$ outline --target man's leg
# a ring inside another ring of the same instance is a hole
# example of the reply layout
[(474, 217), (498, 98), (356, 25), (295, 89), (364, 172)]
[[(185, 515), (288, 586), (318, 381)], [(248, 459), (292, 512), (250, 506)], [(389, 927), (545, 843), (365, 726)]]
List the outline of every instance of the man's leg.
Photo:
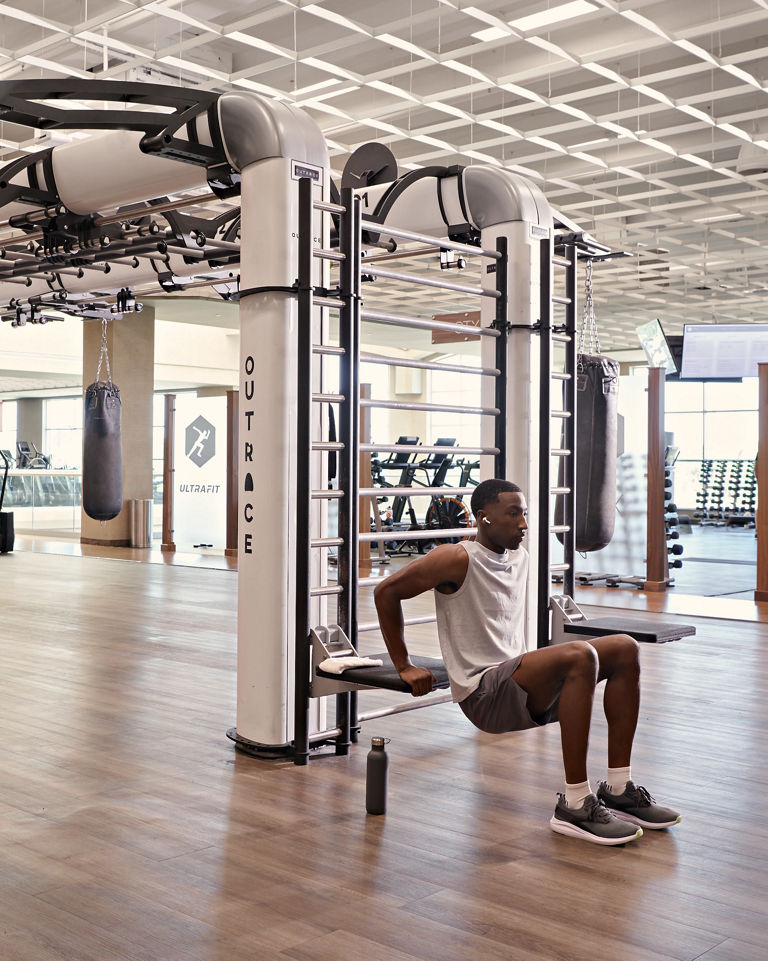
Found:
[(559, 698), (558, 714), (561, 730), (561, 740), (566, 782), (574, 784), (587, 780), (587, 755), (592, 707), (599, 666), (599, 654), (595, 648), (581, 641), (574, 641), (530, 652), (524, 655), (514, 675), (514, 680), (528, 695), (528, 709), (534, 718), (543, 716)]
[(638, 720), (640, 696), (640, 679), (639, 646), (636, 641), (627, 635), (612, 635), (601, 638), (593, 639), (588, 643), (597, 651), (599, 666), (598, 681), (607, 680), (604, 695), (604, 710), (608, 727), (608, 768), (630, 767), (631, 751)]
[(622, 757), (628, 734), (630, 749), (632, 738), (627, 724), (616, 725), (622, 714), (618, 695), (623, 684), (628, 687), (631, 671), (625, 666), (619, 671), (619, 664), (628, 659), (619, 655), (621, 640), (614, 645), (602, 645), (600, 649), (583, 641), (575, 641), (531, 652), (524, 656), (513, 676), (518, 685), (528, 693), (528, 709), (534, 717), (544, 715), (557, 699), (566, 786), (565, 795), (560, 793), (550, 825), (555, 832), (605, 845), (623, 844), (642, 835), (642, 830), (634, 825), (623, 823), (605, 808), (591, 790), (586, 767), (590, 725), (595, 686), (602, 677), (614, 679), (614, 686), (607, 707), (614, 722), (616, 746), (616, 756)]

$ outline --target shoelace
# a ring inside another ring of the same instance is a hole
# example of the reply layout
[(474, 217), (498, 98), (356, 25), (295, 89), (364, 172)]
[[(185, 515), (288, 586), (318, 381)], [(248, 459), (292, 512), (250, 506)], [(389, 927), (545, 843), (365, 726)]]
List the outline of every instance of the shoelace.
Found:
[(650, 806), (655, 800), (650, 794), (645, 787), (632, 784), (630, 789), (629, 784), (628, 786), (627, 792), (638, 807), (643, 807)]
[(588, 820), (595, 822), (605, 823), (611, 820), (612, 816), (610, 812), (603, 803), (594, 795), (589, 795), (584, 802), (584, 809)]

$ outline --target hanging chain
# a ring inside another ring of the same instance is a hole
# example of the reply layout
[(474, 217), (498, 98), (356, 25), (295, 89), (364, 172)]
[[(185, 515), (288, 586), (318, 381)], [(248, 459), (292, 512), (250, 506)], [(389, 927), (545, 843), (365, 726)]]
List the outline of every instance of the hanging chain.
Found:
[[(581, 326), (579, 334), (578, 352), (579, 356), (588, 352), (593, 355), (601, 355), (600, 346), (592, 295), (592, 260), (586, 260), (585, 295)], [(588, 338), (587, 346), (589, 350), (585, 351), (585, 342)]]
[(108, 321), (102, 317), (102, 338), (96, 377), (96, 382), (100, 381), (102, 362), (106, 362), (107, 378), (107, 382), (111, 387), (112, 381), (109, 360), (107, 342), (107, 325)]

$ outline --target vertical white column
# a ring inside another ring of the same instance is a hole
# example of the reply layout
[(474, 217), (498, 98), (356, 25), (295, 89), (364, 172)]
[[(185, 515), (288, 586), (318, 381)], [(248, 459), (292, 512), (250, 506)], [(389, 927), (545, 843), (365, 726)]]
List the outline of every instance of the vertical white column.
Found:
[[(296, 374), (297, 300), (290, 292), (266, 291), (243, 297), (240, 303), (241, 352), (240, 369), (238, 587), (238, 656), (237, 739), (265, 746), (286, 747), (293, 737), (294, 608), (296, 590), (309, 590), (309, 585), (295, 584), (296, 530), (295, 526), (297, 389)], [(241, 288), (292, 286), (298, 276), (298, 183), (291, 178), (292, 161), (273, 157), (247, 166), (242, 172)], [(322, 199), (323, 185), (318, 182), (317, 198)]]
[[(549, 453), (539, 451), (539, 419), (550, 414), (540, 410), (539, 381), (540, 337), (526, 329), (514, 329), (509, 332), (507, 353), (506, 456), (505, 478), (522, 487), (529, 507), (529, 528), (525, 545), (530, 555), (530, 571), (526, 619), (526, 642), (529, 649), (536, 648), (536, 600), (540, 573), (537, 545), (539, 524), (549, 524), (549, 503), (539, 504), (539, 459)], [(530, 328), (539, 320), (539, 243), (541, 227), (524, 220), (484, 228), (481, 235), (481, 247), (495, 249), (497, 237), (506, 237), (508, 246), (507, 280), (509, 324)], [(489, 338), (483, 338), (483, 366), (493, 367), (495, 363), (495, 343)], [(488, 326), (493, 319), (496, 304), (488, 298), (483, 299), (481, 326)], [(490, 378), (484, 378), (482, 404), (493, 406), (494, 388)], [(493, 428), (490, 422), (484, 426), (483, 446), (493, 446)], [(483, 285), (487, 290), (495, 287), (495, 273), (483, 272)], [(483, 478), (492, 476), (492, 463), (484, 458), (489, 467), (484, 467)]]

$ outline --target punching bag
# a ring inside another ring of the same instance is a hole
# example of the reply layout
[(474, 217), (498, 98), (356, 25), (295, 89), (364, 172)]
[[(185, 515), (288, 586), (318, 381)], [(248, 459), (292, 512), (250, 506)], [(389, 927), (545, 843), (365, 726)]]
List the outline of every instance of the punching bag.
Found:
[[(616, 505), (617, 443), (617, 408), (619, 367), (618, 362), (602, 355), (585, 355), (579, 357), (576, 380), (575, 481), (574, 527), (575, 549), (580, 552), (598, 551), (609, 544), (614, 534)], [(555, 524), (563, 524), (563, 498), (561, 494), (556, 501)], [(560, 482), (562, 486), (562, 462)]]
[[(615, 525), (618, 422), (617, 412), (619, 366), (617, 362), (601, 354), (592, 298), (592, 262), (587, 260), (585, 296), (577, 359), (575, 402), (575, 462), (574, 545), (577, 552), (596, 552), (608, 545), (612, 539)], [(564, 524), (564, 495), (558, 495), (555, 507), (555, 524)], [(563, 463), (561, 459), (559, 474), (559, 486), (563, 486)], [(563, 542), (563, 535), (558, 532), (558, 539)]]
[[(116, 517), (122, 509), (123, 487), (121, 432), (121, 402), (119, 388), (112, 383), (106, 344), (106, 321), (102, 321), (102, 344), (96, 380), (86, 388), (84, 403), (83, 466), (82, 471), (82, 499), (84, 512), (94, 520), (105, 521)], [(102, 362), (106, 358), (108, 381), (99, 380)]]

